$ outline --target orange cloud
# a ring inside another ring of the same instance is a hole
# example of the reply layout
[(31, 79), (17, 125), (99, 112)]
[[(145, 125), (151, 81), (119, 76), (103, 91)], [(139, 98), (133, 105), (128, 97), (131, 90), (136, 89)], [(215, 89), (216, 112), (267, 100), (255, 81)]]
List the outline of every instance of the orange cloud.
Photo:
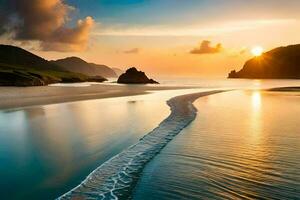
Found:
[(132, 49), (131, 49), (123, 51), (123, 53), (130, 54), (136, 54), (140, 52), (140, 49), (138, 48), (134, 48)]
[(201, 46), (197, 47), (190, 51), (191, 54), (212, 54), (221, 52), (223, 48), (221, 43), (218, 43), (215, 47), (211, 46), (211, 42), (207, 40), (203, 40), (200, 45)]
[(249, 49), (243, 48), (244, 49), (240, 50), (239, 54), (242, 55), (246, 54), (248, 50)]
[(76, 26), (72, 28), (66, 26), (67, 22), (70, 20), (69, 15), (75, 8), (67, 4), (61, 0), (26, 0), (28, 1), (20, 0), (12, 0), (9, 2), (7, 14), (11, 16), (16, 16), (18, 20), (10, 21), (9, 20), (1, 21), (0, 27), (12, 26), (5, 30), (13, 32), (13, 38), (17, 40), (26, 41), (30, 40), (39, 41), (41, 46), (42, 50), (61, 51), (80, 51), (85, 49), (89, 36), (90, 31), (95, 21), (90, 17), (78, 21)]
[(46, 51), (56, 50), (57, 51), (81, 51), (85, 49), (89, 38), (89, 34), (94, 22), (93, 18), (87, 16), (84, 20), (80, 20), (77, 22), (77, 26), (73, 28), (61, 28), (55, 31), (53, 35), (53, 37), (49, 37), (48, 40), (43, 41), (41, 44), (42, 49)]

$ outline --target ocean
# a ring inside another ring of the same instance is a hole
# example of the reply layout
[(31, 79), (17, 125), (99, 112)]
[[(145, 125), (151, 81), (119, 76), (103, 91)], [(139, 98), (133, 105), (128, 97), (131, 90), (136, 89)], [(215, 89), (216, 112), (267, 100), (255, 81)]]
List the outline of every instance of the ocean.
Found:
[(180, 199), (274, 199), (299, 199), (300, 195), (300, 130), (299, 126), (300, 104), (300, 94), (288, 93), (249, 91), (232, 91), (200, 98), (195, 103), (198, 113), (196, 119), (167, 145), (145, 168), (132, 195), (134, 199), (150, 200), (155, 199), (167, 200)]
[[(42, 199), (67, 198), (75, 194), (92, 199), (114, 199), (118, 198), (149, 199), (205, 199), (255, 197), (278, 198), (280, 199), (299, 196), (299, 147), (299, 131), (296, 120), (299, 115), (299, 93), (259, 92), (258, 88), (267, 88), (283, 86), (300, 86), (300, 80), (237, 80), (174, 79), (161, 81), (163, 85), (196, 86), (200, 89), (191, 89), (156, 92), (152, 94), (47, 105), (5, 110), (0, 110), (0, 147), (1, 199)], [(219, 89), (240, 89), (236, 91), (232, 91), (199, 98), (193, 106), (187, 101), (186, 108), (182, 110), (183, 103), (167, 105), (166, 101), (176, 96)], [(85, 85), (74, 85), (74, 87), (89, 86)], [(171, 115), (170, 107), (175, 106)], [(125, 170), (119, 166), (128, 166)], [(104, 184), (103, 188), (95, 187)], [(85, 179), (90, 174), (90, 180)], [(85, 193), (86, 187), (90, 193)]]

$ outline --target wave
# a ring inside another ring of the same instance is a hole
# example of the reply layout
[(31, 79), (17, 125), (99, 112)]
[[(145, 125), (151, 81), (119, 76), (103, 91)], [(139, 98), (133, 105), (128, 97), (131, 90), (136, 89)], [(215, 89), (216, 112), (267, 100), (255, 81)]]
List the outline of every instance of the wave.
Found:
[[(217, 93), (222, 91), (210, 91), (206, 92), (196, 93), (174, 97), (167, 101), (167, 103), (171, 110), (171, 114), (154, 129), (142, 138), (138, 142), (122, 152), (113, 157), (101, 165), (91, 173), (87, 177), (82, 183), (57, 199), (59, 200), (72, 199), (112, 199), (116, 200), (121, 199), (126, 199), (130, 198), (131, 192), (139, 178), (144, 167), (153, 157), (159, 153), (166, 144), (174, 138), (177, 134), (194, 120), (196, 116), (197, 110), (193, 105), (193, 102), (199, 97)], [(152, 112), (160, 112), (158, 110)]]

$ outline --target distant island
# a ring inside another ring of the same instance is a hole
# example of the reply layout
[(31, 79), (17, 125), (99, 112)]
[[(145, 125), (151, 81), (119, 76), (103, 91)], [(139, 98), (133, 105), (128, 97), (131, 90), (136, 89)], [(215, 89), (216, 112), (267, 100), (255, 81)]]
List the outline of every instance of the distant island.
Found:
[(124, 71), (118, 68), (113, 67), (111, 68), (116, 74), (118, 78), (120, 75), (124, 73)]
[(0, 86), (41, 86), (56, 83), (62, 83), (85, 82), (89, 81), (96, 82), (102, 82), (108, 80), (105, 78), (113, 77), (117, 77), (117, 73), (112, 69), (104, 65), (100, 65), (92, 63), (88, 63), (80, 58), (72, 57), (55, 61), (48, 61), (19, 47), (8, 45), (0, 45)]
[(246, 62), (241, 70), (237, 72), (234, 70), (229, 73), (228, 78), (242, 78), (273, 79), (300, 79), (300, 44), (295, 45), (291, 45), (289, 46), (276, 48), (272, 50), (262, 54), (261, 56), (255, 57), (251, 59)]
[(134, 67), (127, 69), (125, 73), (121, 74), (117, 81), (117, 83), (130, 84), (158, 84), (158, 82), (152, 79), (149, 79), (144, 72), (140, 71), (139, 71)]
[(102, 76), (106, 78), (117, 77), (119, 77), (118, 76), (114, 70), (105, 65), (101, 65), (92, 63), (89, 63), (85, 61), (80, 58), (76, 57), (69, 57), (67, 58), (61, 59), (53, 61), (50, 61), (53, 63), (61, 67), (62, 67), (62, 69), (73, 72), (81, 73), (86, 75), (93, 76), (97, 75), (98, 76)]

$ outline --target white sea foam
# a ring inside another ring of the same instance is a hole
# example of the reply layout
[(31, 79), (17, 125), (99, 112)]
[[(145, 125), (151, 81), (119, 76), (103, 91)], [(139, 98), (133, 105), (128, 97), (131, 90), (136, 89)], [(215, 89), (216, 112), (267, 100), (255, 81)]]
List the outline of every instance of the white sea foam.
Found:
[(184, 95), (172, 98), (166, 103), (170, 106), (171, 114), (154, 129), (142, 138), (135, 144), (104, 163), (92, 172), (88, 176), (82, 183), (70, 191), (58, 198), (59, 200), (72, 199), (77, 197), (79, 199), (90, 199), (88, 200), (97, 199), (128, 199), (144, 167), (155, 155), (159, 153), (164, 146), (175, 137), (178, 133), (195, 119), (197, 110), (192, 103), (199, 97), (208, 95), (220, 92), (221, 91), (210, 91), (208, 92), (197, 93)]

